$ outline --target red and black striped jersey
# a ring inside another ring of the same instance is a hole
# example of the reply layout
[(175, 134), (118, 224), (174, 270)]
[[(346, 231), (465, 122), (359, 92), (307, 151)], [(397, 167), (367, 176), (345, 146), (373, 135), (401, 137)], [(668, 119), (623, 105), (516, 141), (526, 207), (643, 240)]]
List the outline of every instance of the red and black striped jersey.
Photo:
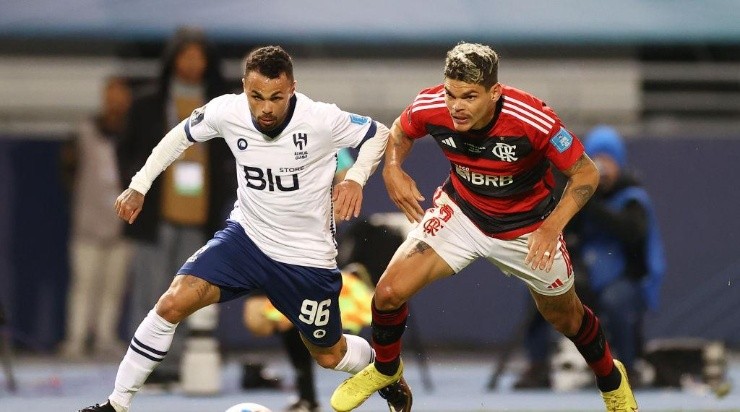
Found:
[(542, 101), (529, 93), (504, 85), (502, 95), (497, 103), (492, 121), (482, 129), (461, 133), (456, 131), (445, 102), (445, 87), (441, 84), (421, 91), (400, 116), (400, 124), (405, 134), (414, 139), (429, 135), (433, 137), (451, 163), (450, 175), (443, 188), (477, 226), (491, 237), (511, 239), (534, 230), (556, 205), (553, 193), (554, 180), (549, 164), (561, 170), (569, 169), (584, 152), (583, 146), (576, 136), (567, 130), (553, 110)]

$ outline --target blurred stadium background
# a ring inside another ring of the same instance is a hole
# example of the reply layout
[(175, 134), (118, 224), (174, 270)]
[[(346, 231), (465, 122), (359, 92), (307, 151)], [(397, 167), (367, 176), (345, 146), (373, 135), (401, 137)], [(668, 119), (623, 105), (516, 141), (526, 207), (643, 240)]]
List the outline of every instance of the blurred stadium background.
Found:
[[(15, 367), (38, 379), (43, 373), (33, 369), (35, 358), (54, 363), (53, 352), (62, 335), (68, 274), (67, 247), (69, 209), (59, 176), (58, 151), (79, 120), (97, 109), (104, 78), (115, 73), (127, 76), (138, 84), (156, 77), (163, 44), (179, 25), (201, 26), (225, 58), (224, 73), (238, 88), (242, 57), (254, 46), (279, 43), (294, 56), (299, 91), (390, 124), (421, 88), (441, 81), (444, 53), (460, 40), (490, 43), (501, 54), (500, 81), (534, 93), (553, 107), (577, 135), (600, 123), (614, 124), (628, 139), (631, 163), (654, 198), (665, 242), (669, 268), (663, 289), (661, 309), (647, 317), (647, 339), (693, 338), (724, 343), (731, 353), (740, 349), (740, 291), (740, 221), (737, 217), (740, 195), (736, 185), (740, 155), (740, 1), (630, 0), (615, 2), (504, 0), (334, 2), (327, 0), (307, 2), (206, 1), (0, 0), (0, 204), (0, 300), (9, 318), (8, 331), (18, 358)], [(524, 287), (480, 262), (456, 277), (428, 287), (413, 302), (414, 325), (427, 352), (473, 354), (486, 360), (513, 340), (530, 304)], [(248, 350), (270, 351), (276, 340), (252, 338), (240, 325), (240, 303), (223, 305), (218, 337), (227, 354)], [(437, 149), (425, 140), (408, 162), (425, 193), (430, 193), (446, 174)], [(367, 186), (364, 214), (394, 211), (378, 178)], [(9, 398), (0, 388), (0, 411), (19, 411), (24, 398)], [(734, 397), (735, 404), (716, 404), (705, 410), (740, 410), (740, 401)], [(496, 407), (495, 403), (472, 405), (470, 411)], [(543, 400), (539, 410), (555, 410)], [(79, 373), (105, 373), (88, 368)]]

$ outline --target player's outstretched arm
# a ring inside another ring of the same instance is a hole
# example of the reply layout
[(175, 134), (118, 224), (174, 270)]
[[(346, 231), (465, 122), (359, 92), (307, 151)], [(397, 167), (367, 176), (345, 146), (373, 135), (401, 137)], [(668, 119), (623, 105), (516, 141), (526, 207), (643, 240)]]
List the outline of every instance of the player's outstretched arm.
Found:
[(353, 217), (358, 217), (361, 211), (362, 197), (362, 188), (367, 181), (370, 175), (374, 172), (383, 156), (387, 143), (389, 131), (387, 127), (380, 123), (376, 123), (376, 132), (374, 136), (366, 140), (360, 148), (357, 158), (353, 166), (346, 172), (344, 180), (335, 186), (333, 197), (335, 214), (336, 220), (348, 220)]
[(189, 119), (185, 119), (166, 134), (153, 150), (144, 165), (133, 178), (129, 186), (117, 199), (115, 203), (115, 211), (120, 218), (132, 224), (142, 210), (145, 195), (158, 175), (185, 151), (193, 143), (188, 140), (183, 126)]
[(399, 124), (401, 118), (397, 118), (394, 123), (391, 129), (386, 150), (385, 163), (383, 174), (384, 181), (390, 198), (405, 215), (410, 222), (420, 222), (423, 215), (424, 211), (419, 202), (425, 200), (419, 191), (415, 182), (402, 168), (402, 164), (410, 152), (413, 145), (414, 141), (406, 135)]
[(143, 166), (133, 177), (129, 187), (144, 195), (147, 193), (157, 176), (173, 162), (189, 147), (194, 143), (187, 138), (185, 131), (185, 124), (190, 119), (185, 119), (166, 134), (153, 150)]

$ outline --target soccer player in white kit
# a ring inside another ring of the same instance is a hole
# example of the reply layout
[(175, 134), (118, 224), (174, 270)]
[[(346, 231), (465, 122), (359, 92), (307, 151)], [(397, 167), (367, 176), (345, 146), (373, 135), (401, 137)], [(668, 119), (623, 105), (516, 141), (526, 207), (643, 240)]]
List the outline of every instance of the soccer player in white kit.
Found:
[[(320, 366), (355, 374), (373, 361), (374, 353), (367, 341), (354, 335), (343, 335), (338, 306), (341, 276), (337, 268), (334, 217), (344, 220), (359, 216), (362, 198), (362, 188), (382, 157), (389, 132), (385, 126), (366, 117), (342, 111), (334, 105), (313, 101), (295, 90), (291, 57), (279, 46), (257, 48), (247, 56), (243, 81), (244, 93), (224, 95), (212, 100), (166, 134), (114, 205), (118, 216), (132, 224), (143, 207), (145, 195), (156, 177), (193, 143), (221, 137), (236, 157), (238, 197), (226, 226), (185, 262), (170, 286), (137, 329), (116, 376), (115, 388), (105, 403), (87, 407), (79, 412), (127, 412), (134, 396), (151, 372), (167, 353), (177, 324), (196, 311), (214, 303), (232, 300), (259, 288), (265, 292), (273, 303), (300, 331), (305, 344)], [(411, 393), (402, 379), (384, 389), (391, 411), (410, 411)], [(341, 182), (332, 188), (339, 148), (359, 148), (357, 160)], [(184, 169), (182, 179), (184, 184), (200, 177)]]

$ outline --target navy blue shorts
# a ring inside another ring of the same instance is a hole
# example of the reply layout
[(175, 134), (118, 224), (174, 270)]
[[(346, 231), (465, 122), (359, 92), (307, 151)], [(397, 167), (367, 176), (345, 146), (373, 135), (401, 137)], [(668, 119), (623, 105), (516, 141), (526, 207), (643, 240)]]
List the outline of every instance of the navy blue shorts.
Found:
[(262, 289), (274, 305), (279, 310), (296, 326), (306, 339), (315, 345), (323, 347), (330, 347), (337, 343), (341, 336), (342, 331), (338, 299), (342, 284), (341, 274), (338, 269), (317, 268), (283, 263), (274, 260), (266, 255), (253, 243), (239, 223), (229, 220), (225, 229), (219, 231), (181, 267), (178, 273), (196, 276), (220, 287), (221, 291), (220, 302), (226, 302), (248, 294), (257, 289)]

